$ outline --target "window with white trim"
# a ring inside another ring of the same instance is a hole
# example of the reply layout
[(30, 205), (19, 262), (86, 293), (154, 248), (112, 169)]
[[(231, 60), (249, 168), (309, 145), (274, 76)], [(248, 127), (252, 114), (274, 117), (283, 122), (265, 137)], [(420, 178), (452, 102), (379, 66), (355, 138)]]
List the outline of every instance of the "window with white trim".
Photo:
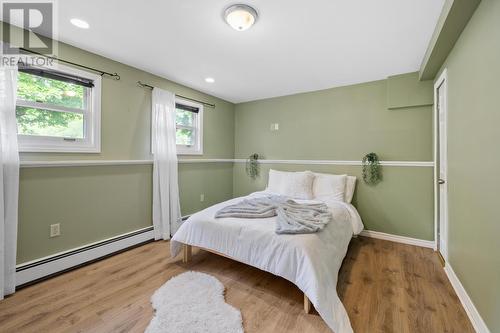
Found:
[(58, 65), (57, 69), (37, 67), (20, 67), (18, 74), (16, 113), (19, 147), (20, 152), (63, 152), (96, 153), (100, 152), (100, 111), (101, 77), (95, 74), (86, 72), (62, 65)]
[(199, 155), (203, 154), (203, 106), (202, 104), (182, 99), (176, 99), (176, 135), (177, 153), (180, 155)]

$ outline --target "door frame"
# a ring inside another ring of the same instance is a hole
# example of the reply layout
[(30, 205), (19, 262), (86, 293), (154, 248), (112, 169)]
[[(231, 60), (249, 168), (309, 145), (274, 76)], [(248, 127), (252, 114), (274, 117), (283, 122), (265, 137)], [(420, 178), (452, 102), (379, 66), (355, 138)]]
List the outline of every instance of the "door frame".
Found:
[[(442, 85), (445, 92), (445, 97), (443, 104), (445, 105), (446, 121), (445, 125), (446, 129), (445, 136), (447, 146), (448, 108), (448, 81), (447, 68), (445, 68), (434, 83), (434, 96), (433, 119), (434, 126), (433, 130), (434, 146), (434, 213), (435, 241), (434, 250), (438, 252), (440, 239), (438, 234), (439, 222), (439, 214), (440, 204), (439, 200), (440, 192), (439, 184), (440, 174), (439, 153), (439, 145), (440, 143), (438, 135), (439, 123), (438, 102), (438, 90)], [(447, 215), (446, 229), (444, 229), (446, 242), (444, 251), (440, 251), (446, 262), (448, 259), (448, 244), (449, 236), (448, 232), (449, 228), (449, 220)], [(446, 195), (446, 201), (444, 204), (446, 211), (448, 211), (448, 195)]]

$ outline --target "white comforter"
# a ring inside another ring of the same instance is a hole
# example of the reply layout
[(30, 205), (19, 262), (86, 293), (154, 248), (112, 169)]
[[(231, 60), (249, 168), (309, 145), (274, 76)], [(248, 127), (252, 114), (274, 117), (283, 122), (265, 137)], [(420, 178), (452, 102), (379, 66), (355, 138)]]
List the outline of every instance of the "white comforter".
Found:
[[(276, 217), (260, 219), (214, 218), (215, 213), (223, 207), (242, 201), (243, 196), (210, 207), (193, 215), (183, 223), (171, 240), (171, 255), (175, 256), (180, 252), (182, 244), (187, 244), (213, 250), (250, 265), (282, 277), (292, 282), (305, 293), (323, 319), (334, 332), (339, 333), (353, 332), (346, 311), (337, 294), (336, 287), (339, 269), (346, 254), (349, 242), (353, 234), (358, 234), (364, 229), (359, 215), (352, 205), (337, 201), (327, 202), (328, 207), (332, 210), (333, 218), (321, 232), (311, 234), (279, 235), (274, 232)], [(256, 192), (247, 197), (263, 196), (270, 193)]]

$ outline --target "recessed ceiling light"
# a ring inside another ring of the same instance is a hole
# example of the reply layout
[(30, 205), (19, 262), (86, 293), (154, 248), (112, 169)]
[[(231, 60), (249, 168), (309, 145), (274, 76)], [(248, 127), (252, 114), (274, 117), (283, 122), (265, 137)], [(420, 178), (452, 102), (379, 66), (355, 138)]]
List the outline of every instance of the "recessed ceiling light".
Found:
[(73, 25), (79, 28), (86, 29), (88, 29), (90, 27), (88, 23), (88, 22), (85, 21), (77, 18), (72, 18), (70, 21)]
[(205, 77), (205, 81), (208, 83), (214, 83), (215, 81), (215, 79), (211, 77), (207, 77), (206, 79)]
[(238, 31), (243, 31), (248, 29), (257, 21), (258, 15), (255, 9), (247, 5), (243, 4), (238, 4), (230, 6), (226, 9), (224, 13), (224, 17), (227, 23), (233, 28)]

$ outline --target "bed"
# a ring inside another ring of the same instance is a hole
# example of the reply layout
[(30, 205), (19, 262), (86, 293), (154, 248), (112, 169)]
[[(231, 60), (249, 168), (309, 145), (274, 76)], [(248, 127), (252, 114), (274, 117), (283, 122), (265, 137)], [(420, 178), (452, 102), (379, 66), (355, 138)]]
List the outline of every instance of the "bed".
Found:
[[(195, 246), (230, 258), (282, 277), (294, 283), (304, 294), (304, 305), (306, 312), (310, 310), (311, 303), (330, 328), (336, 333), (345, 333), (352, 332), (350, 322), (344, 307), (337, 294), (336, 287), (339, 269), (346, 254), (351, 238), (362, 231), (363, 225), (360, 217), (354, 206), (344, 200), (333, 199), (332, 195), (322, 196), (312, 194), (304, 199), (302, 194), (281, 184), (275, 187), (272, 183), (272, 176), (270, 172), (269, 185), (265, 191), (252, 193), (248, 196), (233, 199), (217, 204), (190, 216), (182, 225), (171, 240), (171, 255), (174, 257), (184, 250), (183, 261), (189, 261), (191, 254), (191, 246)], [(252, 219), (236, 218), (215, 218), (215, 213), (225, 207), (239, 202), (246, 198), (253, 198), (272, 195), (280, 192), (286, 192), (296, 198), (296, 201), (307, 203), (325, 202), (332, 213), (333, 218), (320, 232), (308, 234), (275, 234), (276, 217)], [(314, 188), (313, 184), (318, 174), (315, 174), (310, 184), (312, 193)], [(346, 198), (343, 190), (342, 197)], [(296, 190), (298, 184), (294, 184)], [(344, 178), (344, 188), (346, 183)]]

